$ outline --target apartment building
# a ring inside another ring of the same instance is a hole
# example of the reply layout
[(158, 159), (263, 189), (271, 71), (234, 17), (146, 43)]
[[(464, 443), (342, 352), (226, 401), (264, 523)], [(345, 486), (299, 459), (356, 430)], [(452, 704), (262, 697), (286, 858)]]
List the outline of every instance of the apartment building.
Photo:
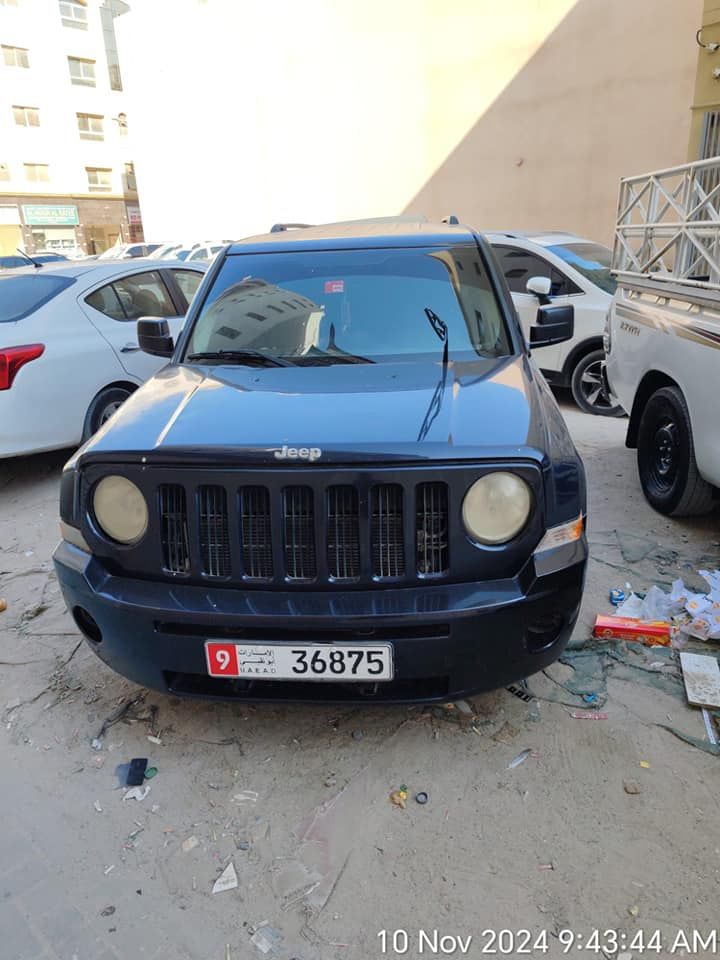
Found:
[(125, 110), (122, 75), (115, 37), (115, 20), (129, 9), (121, 0), (0, 0), (0, 253), (12, 253), (18, 247), (30, 253), (44, 251), (99, 253), (119, 240), (142, 240), (143, 232), (131, 147), (132, 119)]

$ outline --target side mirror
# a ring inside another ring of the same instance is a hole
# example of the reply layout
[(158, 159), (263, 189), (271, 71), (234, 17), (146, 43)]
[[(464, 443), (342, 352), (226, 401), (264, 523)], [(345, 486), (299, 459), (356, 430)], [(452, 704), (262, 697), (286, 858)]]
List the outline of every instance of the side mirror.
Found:
[(541, 306), (537, 313), (536, 324), (530, 327), (530, 345), (531, 349), (558, 344), (571, 339), (574, 334), (574, 307), (570, 304), (560, 306)]
[(526, 292), (542, 297), (547, 296), (551, 293), (551, 282), (549, 277), (534, 276), (529, 278), (526, 284)]
[(142, 317), (137, 320), (137, 331), (138, 343), (142, 351), (154, 356), (169, 358), (173, 355), (175, 346), (167, 319), (154, 317)]

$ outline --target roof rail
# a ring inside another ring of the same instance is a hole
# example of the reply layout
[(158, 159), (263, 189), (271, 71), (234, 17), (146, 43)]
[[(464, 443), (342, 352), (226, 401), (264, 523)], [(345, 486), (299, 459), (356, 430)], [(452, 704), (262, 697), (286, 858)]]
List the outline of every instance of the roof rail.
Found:
[(296, 229), (307, 228), (313, 226), (312, 224), (302, 223), (275, 223), (271, 228), (270, 233), (286, 231), (292, 229)]
[(449, 225), (459, 225), (459, 220), (457, 216), (453, 214), (451, 214), (442, 218), (440, 221)]

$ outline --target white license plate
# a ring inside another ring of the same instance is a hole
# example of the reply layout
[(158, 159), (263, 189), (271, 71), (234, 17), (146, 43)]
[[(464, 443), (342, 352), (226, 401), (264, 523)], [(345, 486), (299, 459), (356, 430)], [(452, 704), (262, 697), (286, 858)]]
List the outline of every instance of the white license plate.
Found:
[(230, 642), (207, 641), (205, 647), (209, 675), (216, 677), (232, 677), (263, 680), (364, 681), (385, 681), (393, 678), (392, 646), (388, 644), (366, 645), (338, 644), (288, 644), (278, 645), (255, 643), (238, 644)]

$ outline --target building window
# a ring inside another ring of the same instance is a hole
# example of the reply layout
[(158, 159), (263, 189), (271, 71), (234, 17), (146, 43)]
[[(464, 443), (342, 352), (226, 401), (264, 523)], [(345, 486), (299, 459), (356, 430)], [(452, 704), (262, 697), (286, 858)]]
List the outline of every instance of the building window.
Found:
[(68, 27), (87, 30), (88, 26), (87, 21), (87, 12), (86, 5), (80, 0), (73, 2), (73, 0), (60, 0), (59, 5), (62, 24)]
[(78, 113), (77, 117), (79, 133), (81, 139), (90, 140), (104, 140), (104, 119), (102, 115), (95, 115)]
[(49, 181), (49, 166), (46, 164), (24, 163), (25, 179), (31, 182), (44, 182)]
[(0, 45), (2, 51), (4, 62), (6, 66), (14, 66), (24, 68), (29, 68), (28, 49), (4, 45)]
[(95, 67), (95, 61), (73, 57), (68, 57), (68, 63), (72, 83), (77, 85), (96, 86)]
[(10, 181), (10, 174), (9, 167), (7, 163), (0, 163), (0, 181)]
[(127, 114), (120, 112), (117, 117), (117, 121), (119, 133), (122, 136), (126, 136), (128, 132)]
[(39, 127), (39, 112), (38, 108), (15, 105), (12, 106), (15, 124), (28, 127)]
[(110, 192), (112, 188), (112, 168), (96, 168), (86, 167), (88, 182), (88, 187), (90, 192)]

